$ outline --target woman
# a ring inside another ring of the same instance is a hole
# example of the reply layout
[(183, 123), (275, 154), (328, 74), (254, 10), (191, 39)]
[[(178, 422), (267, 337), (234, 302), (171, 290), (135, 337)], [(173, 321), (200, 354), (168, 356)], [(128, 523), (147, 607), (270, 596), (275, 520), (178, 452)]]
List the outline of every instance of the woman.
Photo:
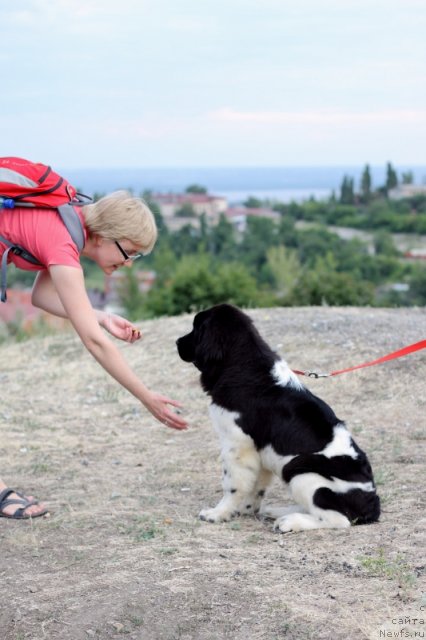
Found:
[[(36, 257), (43, 266), (36, 266), (11, 253), (9, 259), (17, 268), (39, 271), (33, 287), (32, 302), (35, 306), (57, 316), (69, 319), (84, 345), (105, 370), (140, 401), (159, 421), (171, 428), (187, 429), (187, 422), (172, 410), (169, 406), (181, 407), (180, 403), (148, 389), (126, 362), (118, 348), (106, 335), (102, 328), (117, 338), (132, 343), (140, 338), (141, 334), (130, 322), (119, 316), (93, 309), (86, 292), (80, 255), (84, 256), (96, 262), (108, 276), (121, 266), (131, 266), (135, 259), (151, 251), (157, 238), (157, 230), (152, 213), (143, 201), (124, 191), (118, 191), (101, 199), (96, 203), (77, 208), (85, 233), (85, 243), (81, 255), (55, 209), (26, 209), (2, 210), (0, 217), (0, 235), (23, 247)], [(12, 490), (0, 478), (0, 517), (23, 519), (38, 517), (47, 513), (46, 507), (34, 500), (32, 496), (26, 497)], [(8, 248), (0, 241), (0, 255)]]

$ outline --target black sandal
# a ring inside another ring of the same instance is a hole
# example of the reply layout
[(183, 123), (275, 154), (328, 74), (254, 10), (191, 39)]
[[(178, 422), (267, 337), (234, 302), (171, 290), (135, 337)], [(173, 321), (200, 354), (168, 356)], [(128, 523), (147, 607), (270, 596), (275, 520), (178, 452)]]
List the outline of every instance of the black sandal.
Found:
[[(25, 512), (27, 508), (34, 505), (38, 505), (40, 503), (35, 500), (29, 500), (22, 494), (12, 489), (7, 488), (0, 492), (0, 517), (19, 520), (22, 519), (29, 519), (39, 517), (44, 515), (48, 512), (47, 508), (33, 515), (26, 515)], [(12, 514), (8, 514), (4, 512), (5, 507), (11, 505), (23, 505)], [(10, 494), (15, 494), (19, 496), (19, 498), (8, 498)]]

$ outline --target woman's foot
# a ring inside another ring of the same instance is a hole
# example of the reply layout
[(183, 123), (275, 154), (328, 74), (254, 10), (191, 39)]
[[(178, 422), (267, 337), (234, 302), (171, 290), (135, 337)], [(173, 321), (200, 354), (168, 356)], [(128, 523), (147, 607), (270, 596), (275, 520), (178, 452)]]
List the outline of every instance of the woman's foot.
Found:
[(48, 513), (46, 506), (37, 502), (33, 496), (26, 496), (9, 488), (5, 487), (0, 492), (0, 517), (15, 519), (28, 519), (42, 516)]

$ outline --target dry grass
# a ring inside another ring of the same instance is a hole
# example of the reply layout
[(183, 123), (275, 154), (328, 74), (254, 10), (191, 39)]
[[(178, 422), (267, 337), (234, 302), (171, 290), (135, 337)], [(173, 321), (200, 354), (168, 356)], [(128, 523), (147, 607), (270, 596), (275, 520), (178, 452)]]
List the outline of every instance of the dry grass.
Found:
[[(368, 451), (379, 485), (384, 510), (380, 523), (343, 531), (324, 530), (284, 535), (273, 534), (270, 523), (247, 518), (216, 526), (197, 520), (200, 508), (214, 505), (220, 495), (218, 447), (207, 417), (208, 401), (200, 389), (196, 370), (178, 359), (173, 342), (190, 328), (190, 316), (144, 322), (142, 344), (122, 347), (128, 360), (149, 386), (183, 401), (191, 427), (185, 434), (167, 430), (106, 376), (70, 333), (0, 348), (3, 365), (1, 377), (0, 440), (3, 476), (13, 484), (48, 501), (53, 516), (31, 522), (0, 521), (0, 635), (3, 640), (67, 640), (124, 638), (143, 640), (290, 639), (376, 639), (401, 630), (400, 618), (410, 616), (407, 631), (424, 630), (412, 619), (425, 617), (424, 507), (425, 413), (424, 352), (381, 366), (325, 380), (307, 381), (309, 388), (332, 404), (338, 416), (347, 420), (361, 447)], [(330, 370), (369, 360), (424, 337), (426, 310), (312, 309), (257, 310), (251, 312), (263, 336), (296, 368)], [(285, 491), (276, 480), (267, 497), (272, 502), (287, 502)]]

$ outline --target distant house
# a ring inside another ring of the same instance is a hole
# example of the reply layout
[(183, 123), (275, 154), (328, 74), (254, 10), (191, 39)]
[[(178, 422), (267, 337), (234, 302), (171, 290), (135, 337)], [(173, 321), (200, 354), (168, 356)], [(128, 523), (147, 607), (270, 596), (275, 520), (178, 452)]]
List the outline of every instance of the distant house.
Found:
[(421, 195), (426, 196), (426, 185), (403, 184), (398, 186), (393, 189), (389, 190), (388, 197), (392, 200), (399, 200), (416, 196)]
[(221, 215), (225, 216), (239, 232), (245, 232), (247, 217), (252, 216), (268, 218), (277, 222), (281, 219), (281, 214), (267, 207), (254, 208), (239, 206), (228, 207), (227, 198), (205, 194), (186, 193), (182, 194), (154, 194), (150, 197), (160, 208), (166, 224), (171, 231), (177, 231), (188, 225), (198, 230), (200, 226), (200, 218), (204, 213), (207, 222), (211, 225), (217, 224)]
[(209, 222), (213, 223), (217, 222), (221, 213), (225, 212), (228, 206), (226, 198), (207, 194), (190, 193), (178, 194), (173, 193), (165, 194), (153, 193), (150, 197), (160, 208), (167, 225), (170, 219), (174, 217), (186, 208), (192, 209), (195, 217), (199, 217), (204, 214)]
[(244, 232), (246, 229), (248, 217), (256, 217), (267, 218), (277, 222), (281, 219), (281, 214), (278, 212), (268, 208), (250, 208), (243, 206), (235, 206), (227, 209), (225, 215), (229, 222), (231, 222), (238, 232)]
[(32, 291), (28, 289), (21, 290), (19, 289), (7, 289), (7, 300), (6, 304), (0, 303), (0, 322), (7, 324), (17, 322), (26, 331), (30, 332), (34, 324), (41, 321), (45, 324), (53, 329), (60, 329), (69, 325), (67, 320), (54, 316), (32, 305), (31, 300)]
[(420, 260), (426, 260), (426, 248), (414, 248), (405, 252), (404, 255), (406, 258)]
[(166, 219), (166, 223), (167, 227), (170, 231), (175, 232), (180, 231), (184, 227), (189, 226), (195, 229), (200, 229), (200, 217), (184, 217), (178, 216)]

